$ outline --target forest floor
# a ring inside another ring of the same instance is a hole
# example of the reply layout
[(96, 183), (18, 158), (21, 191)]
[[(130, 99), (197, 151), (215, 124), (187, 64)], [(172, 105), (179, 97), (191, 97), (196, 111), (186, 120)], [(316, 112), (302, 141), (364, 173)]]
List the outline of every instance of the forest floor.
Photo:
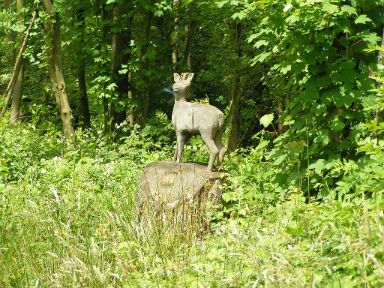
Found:
[[(4, 126), (0, 130), (1, 145), (0, 156), (0, 287), (381, 287), (384, 283), (384, 265), (378, 257), (383, 257), (384, 250), (383, 215), (381, 204), (359, 202), (353, 203), (306, 201), (301, 192), (292, 189), (288, 198), (273, 205), (259, 205), (245, 213), (218, 218), (213, 225), (212, 234), (203, 235), (194, 227), (186, 227), (184, 234), (161, 225), (150, 233), (144, 227), (132, 221), (133, 204), (137, 180), (144, 166), (151, 162), (170, 159), (172, 150), (146, 146), (149, 142), (136, 135), (129, 136), (124, 143), (115, 144), (104, 139), (98, 133), (78, 135), (75, 145), (67, 146), (58, 133), (54, 131), (42, 134), (30, 127), (10, 131)], [(194, 147), (188, 145), (186, 155), (192, 154)]]

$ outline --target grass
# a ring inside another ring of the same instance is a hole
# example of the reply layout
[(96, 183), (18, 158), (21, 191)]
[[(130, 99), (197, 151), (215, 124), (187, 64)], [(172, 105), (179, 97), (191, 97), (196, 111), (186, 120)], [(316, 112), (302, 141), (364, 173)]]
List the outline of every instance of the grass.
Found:
[(384, 247), (383, 218), (384, 202), (379, 199), (346, 203), (334, 201), (312, 202), (307, 203), (301, 193), (293, 189), (285, 194), (290, 196), (272, 205), (260, 203), (246, 215), (226, 216), (214, 223), (213, 234), (202, 235), (199, 227), (191, 226), (183, 227), (183, 232), (160, 221), (153, 221), (154, 228), (150, 233), (145, 223), (136, 223), (133, 216), (136, 182), (144, 166), (151, 162), (170, 158), (171, 151), (145, 146), (148, 141), (135, 141), (129, 137), (124, 143), (112, 144), (96, 134), (84, 135), (78, 138), (76, 146), (68, 147), (57, 138), (51, 143), (54, 134), (41, 135), (31, 129), (19, 127), (12, 131), (5, 128), (0, 128), (2, 150), (0, 154), (1, 176), (0, 193), (0, 287), (380, 287), (384, 285)]

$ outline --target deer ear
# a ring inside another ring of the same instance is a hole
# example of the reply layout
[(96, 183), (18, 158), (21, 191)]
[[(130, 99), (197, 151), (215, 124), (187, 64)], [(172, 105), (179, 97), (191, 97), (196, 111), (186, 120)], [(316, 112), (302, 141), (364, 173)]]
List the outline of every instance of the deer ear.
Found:
[(174, 73), (174, 82), (178, 82), (182, 81), (182, 80), (181, 76), (177, 73)]
[(186, 76), (186, 80), (190, 82), (192, 81), (194, 77), (194, 73), (186, 73), (187, 75)]

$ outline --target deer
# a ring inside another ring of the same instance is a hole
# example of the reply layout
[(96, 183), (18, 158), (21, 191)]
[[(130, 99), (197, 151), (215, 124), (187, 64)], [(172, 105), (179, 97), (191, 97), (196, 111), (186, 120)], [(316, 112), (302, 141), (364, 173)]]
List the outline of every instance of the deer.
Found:
[(172, 123), (176, 133), (177, 143), (174, 156), (173, 161), (180, 163), (181, 161), (184, 146), (193, 135), (200, 135), (202, 139), (207, 146), (210, 152), (209, 162), (207, 167), (207, 171), (211, 171), (218, 156), (218, 165), (221, 166), (224, 157), (227, 150), (224, 146), (221, 140), (225, 125), (224, 113), (217, 108), (208, 104), (198, 104), (187, 102), (186, 98), (187, 98), (192, 81), (194, 77), (194, 73), (182, 73), (180, 76), (178, 73), (174, 73), (174, 83), (172, 87), (175, 100), (172, 115)]

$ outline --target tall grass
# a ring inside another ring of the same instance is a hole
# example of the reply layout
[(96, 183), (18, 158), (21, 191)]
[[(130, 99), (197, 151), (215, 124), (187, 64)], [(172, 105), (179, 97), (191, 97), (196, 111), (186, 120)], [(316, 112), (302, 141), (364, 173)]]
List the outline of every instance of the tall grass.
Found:
[[(78, 138), (75, 145), (67, 147), (54, 132), (41, 135), (36, 130), (19, 127), (12, 131), (0, 125), (0, 166), (0, 278), (0, 287), (379, 287), (384, 286), (383, 201), (368, 199), (346, 203), (336, 201), (308, 202), (294, 187), (286, 191), (281, 201), (256, 201), (249, 207), (250, 200), (241, 202), (237, 215), (231, 212), (230, 199), (221, 213), (214, 214), (213, 234), (203, 234), (197, 221), (183, 225), (156, 216), (156, 211), (147, 210), (152, 217), (137, 223), (134, 206), (137, 180), (146, 163), (172, 158), (168, 149), (156, 149), (129, 137), (125, 143), (113, 144), (97, 134), (87, 133)], [(239, 162), (235, 165), (229, 159), (227, 168), (234, 178), (226, 191), (227, 196), (246, 195), (252, 188), (257, 196), (257, 185), (253, 186), (247, 173), (253, 173), (251, 158), (240, 160), (234, 155), (232, 159)], [(172, 221), (172, 214), (166, 214), (167, 219)]]

